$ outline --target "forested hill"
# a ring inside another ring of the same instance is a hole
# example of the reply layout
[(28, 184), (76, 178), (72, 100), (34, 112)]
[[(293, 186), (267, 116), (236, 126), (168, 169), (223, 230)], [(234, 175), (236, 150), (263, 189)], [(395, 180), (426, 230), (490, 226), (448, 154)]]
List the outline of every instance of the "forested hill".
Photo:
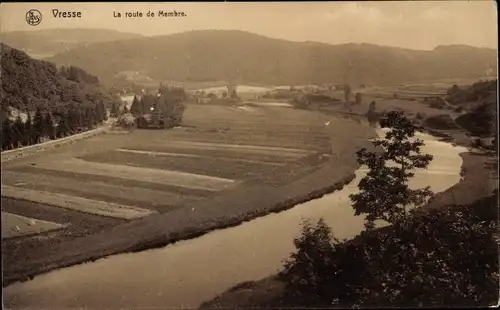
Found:
[[(1, 73), (2, 85), (1, 112), (1, 129), (0, 133), (1, 149), (5, 150), (35, 144), (45, 140), (58, 138), (95, 128), (104, 122), (107, 117), (106, 106), (114, 103), (113, 98), (105, 93), (97, 78), (76, 67), (70, 67), (57, 69), (53, 63), (32, 59), (25, 53), (1, 43)], [(10, 112), (13, 107), (26, 114), (24, 121), (19, 113), (12, 123)]]
[(1, 109), (5, 112), (9, 106), (22, 111), (34, 111), (38, 108), (52, 110), (64, 110), (70, 105), (94, 105), (101, 101), (106, 106), (114, 100), (99, 83), (99, 79), (76, 67), (65, 67), (58, 69), (54, 63), (33, 59), (23, 52), (1, 43), (1, 67), (2, 94)]
[(119, 73), (136, 71), (157, 80), (190, 81), (204, 81), (229, 80), (239, 83), (247, 83), (251, 82), (278, 85), (291, 85), (333, 83), (343, 83), (375, 85), (394, 84), (432, 79), (455, 78), (470, 78), (483, 77), (487, 73), (496, 77), (496, 50), (466, 46), (441, 46), (431, 51), (423, 51), (366, 44), (351, 44), (333, 45), (311, 42), (293, 42), (270, 38), (242, 31), (228, 30), (202, 30), (169, 35), (98, 43), (56, 55), (49, 59), (59, 64), (79, 66), (107, 82)]
[(141, 35), (137, 34), (121, 32), (107, 29), (93, 29), (63, 28), (61, 29), (48, 29), (29, 31), (22, 31), (6, 32), (0, 33), (0, 41), (3, 43), (26, 52), (31, 56), (37, 58), (42, 58), (49, 57), (61, 52), (94, 43), (101, 42), (130, 39), (142, 37)]

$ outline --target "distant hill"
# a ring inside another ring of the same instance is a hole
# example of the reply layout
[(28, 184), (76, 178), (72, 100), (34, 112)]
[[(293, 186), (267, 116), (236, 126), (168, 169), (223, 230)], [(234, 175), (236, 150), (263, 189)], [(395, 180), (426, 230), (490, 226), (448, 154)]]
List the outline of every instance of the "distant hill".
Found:
[(112, 41), (138, 38), (143, 37), (139, 34), (125, 33), (113, 30), (101, 29), (45, 29), (47, 30), (27, 31), (20, 31), (0, 33), (0, 41), (8, 45), (26, 52), (31, 56), (37, 58), (46, 58), (62, 52), (90, 44), (98, 42)]
[(68, 106), (94, 106), (102, 101), (103, 105), (108, 105), (114, 100), (100, 84), (98, 78), (87, 73), (81, 69), (75, 67), (57, 68), (55, 64), (45, 61), (33, 59), (23, 52), (1, 43), (1, 69), (2, 89), (1, 108), (2, 112), (12, 111), (11, 107), (23, 112), (36, 110), (38, 108), (51, 111), (66, 110)]
[(203, 81), (227, 80), (238, 83), (262, 83), (276, 85), (290, 85), (336, 83), (344, 83), (374, 85), (395, 84), (433, 79), (483, 77), (487, 73), (496, 76), (496, 50), (466, 46), (440, 46), (431, 51), (422, 51), (365, 44), (351, 44), (333, 45), (311, 42), (293, 42), (270, 38), (242, 31), (206, 30), (169, 35), (99, 43), (73, 49), (50, 58), (56, 64), (71, 64), (81, 67), (109, 83), (116, 77), (122, 77), (124, 72), (137, 72), (154, 80)]

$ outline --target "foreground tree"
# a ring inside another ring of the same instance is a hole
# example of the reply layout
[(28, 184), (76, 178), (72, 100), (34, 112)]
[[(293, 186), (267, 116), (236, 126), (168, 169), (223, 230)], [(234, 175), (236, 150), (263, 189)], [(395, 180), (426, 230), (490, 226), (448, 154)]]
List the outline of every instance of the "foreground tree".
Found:
[(309, 307), (363, 308), (430, 307), (454, 306), (467, 307), (489, 306), (498, 303), (498, 283), (499, 279), (497, 234), (498, 230), (498, 191), (491, 196), (481, 199), (470, 205), (451, 205), (413, 214), (408, 220), (363, 234), (350, 241), (339, 241), (330, 236), (330, 229), (321, 222), (314, 226), (307, 223), (302, 227), (302, 235), (295, 240), (296, 252), (291, 255), (280, 275), (280, 279), (285, 282), (286, 288), (279, 304), (268, 308)]
[(286, 299), (296, 302), (298, 306), (307, 305), (321, 307), (331, 307), (337, 296), (342, 296), (341, 303), (355, 303), (358, 297), (357, 289), (363, 285), (363, 281), (369, 278), (361, 276), (365, 273), (362, 258), (362, 252), (348, 251), (352, 248), (343, 244), (344, 240), (339, 240), (334, 237), (330, 227), (321, 219), (314, 225), (307, 220), (302, 222), (301, 235), (293, 240), (297, 250), (285, 262), (283, 270), (279, 275), (286, 283)]
[(373, 145), (378, 148), (382, 148), (382, 151), (369, 152), (364, 148), (357, 152), (357, 159), (359, 164), (368, 166), (369, 171), (358, 185), (359, 193), (350, 195), (356, 215), (366, 214), (365, 227), (369, 230), (375, 228), (375, 220), (383, 220), (393, 224), (405, 219), (414, 206), (418, 206), (426, 202), (433, 194), (429, 187), (421, 189), (409, 189), (408, 180), (414, 176), (414, 169), (425, 169), (432, 159), (432, 155), (426, 154), (421, 154), (420, 149), (424, 144), (422, 140), (412, 139), (415, 135), (416, 129), (412, 123), (400, 111), (391, 111), (384, 115), (380, 121), (381, 127), (390, 129), (386, 134), (384, 139), (377, 139), (373, 141)]

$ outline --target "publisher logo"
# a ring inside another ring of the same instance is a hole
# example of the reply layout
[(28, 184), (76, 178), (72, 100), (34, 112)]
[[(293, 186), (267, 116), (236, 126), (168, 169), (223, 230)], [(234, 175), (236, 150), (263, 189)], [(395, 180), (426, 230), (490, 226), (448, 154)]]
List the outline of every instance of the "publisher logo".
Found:
[(40, 24), (42, 20), (42, 16), (41, 12), (35, 9), (30, 9), (26, 14), (26, 21), (29, 25), (34, 26), (36, 26)]

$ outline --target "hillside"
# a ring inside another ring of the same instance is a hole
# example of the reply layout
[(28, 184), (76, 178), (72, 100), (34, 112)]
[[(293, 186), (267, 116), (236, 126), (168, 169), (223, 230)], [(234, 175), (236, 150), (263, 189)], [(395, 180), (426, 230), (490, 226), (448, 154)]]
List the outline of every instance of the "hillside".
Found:
[[(1, 125), (0, 133), (1, 149), (6, 150), (36, 144), (46, 140), (59, 138), (95, 128), (104, 122), (107, 118), (106, 105), (113, 103), (113, 98), (104, 91), (97, 78), (74, 66), (58, 68), (52, 63), (33, 59), (25, 53), (1, 43), (1, 73), (2, 85), (0, 115)], [(15, 118), (14, 123), (11, 118)]]
[(0, 41), (8, 45), (26, 52), (31, 56), (35, 58), (46, 58), (65, 51), (87, 45), (92, 43), (130, 39), (142, 37), (139, 34), (125, 33), (113, 30), (101, 29), (45, 29), (47, 30), (27, 31), (20, 31), (0, 33)]
[(188, 32), (170, 35), (99, 43), (71, 50), (54, 56), (49, 60), (59, 64), (70, 64), (78, 66), (108, 82), (121, 73), (136, 71), (155, 80), (200, 81), (230, 80), (239, 83), (262, 83), (278, 85), (303, 84), (345, 83), (373, 85), (394, 84), (431, 79), (452, 78), (469, 78), (482, 77), (488, 72), (496, 76), (496, 50), (463, 46), (441, 46), (431, 51), (421, 51), (367, 44), (351, 44), (333, 45), (310, 42), (293, 42), (265, 37), (241, 31), (206, 30)]
[(106, 106), (114, 100), (99, 83), (97, 78), (76, 67), (70, 67), (58, 69), (53, 63), (33, 59), (25, 53), (1, 43), (1, 68), (2, 90), (1, 110), (5, 112), (10, 106), (21, 111), (33, 111), (39, 108), (43, 110), (64, 110), (70, 105), (82, 106), (87, 105), (93, 105), (102, 101)]

